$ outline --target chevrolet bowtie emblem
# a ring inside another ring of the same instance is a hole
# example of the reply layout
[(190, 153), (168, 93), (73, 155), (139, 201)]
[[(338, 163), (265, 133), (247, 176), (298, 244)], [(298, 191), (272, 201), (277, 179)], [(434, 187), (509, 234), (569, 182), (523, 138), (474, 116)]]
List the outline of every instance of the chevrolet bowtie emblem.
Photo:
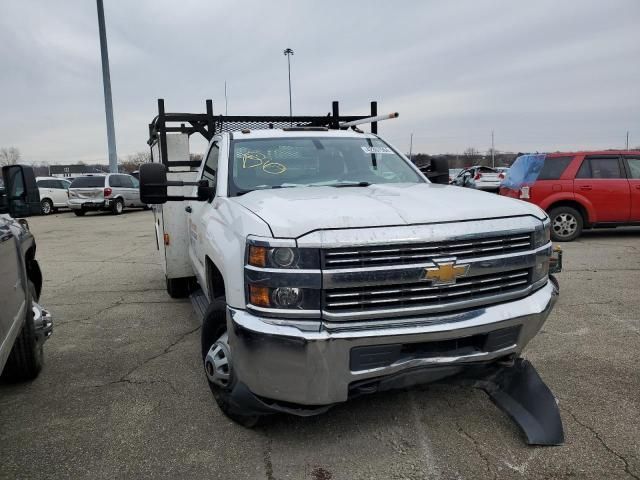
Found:
[(466, 275), (470, 267), (468, 264), (460, 265), (456, 265), (455, 260), (440, 263), (436, 262), (436, 266), (434, 267), (425, 268), (423, 279), (432, 281), (433, 285), (446, 285), (455, 284), (457, 278)]

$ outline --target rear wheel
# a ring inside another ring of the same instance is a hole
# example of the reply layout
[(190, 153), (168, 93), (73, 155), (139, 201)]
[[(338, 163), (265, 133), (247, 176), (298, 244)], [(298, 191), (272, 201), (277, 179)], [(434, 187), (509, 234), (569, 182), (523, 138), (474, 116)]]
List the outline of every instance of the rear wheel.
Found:
[(227, 417), (239, 424), (251, 429), (257, 425), (261, 417), (250, 412), (244, 411), (229, 400), (235, 383), (231, 351), (228, 342), (228, 337), (226, 325), (226, 302), (223, 297), (212, 302), (205, 314), (202, 331), (201, 344), (204, 367), (208, 383), (218, 407)]
[(74, 214), (77, 216), (84, 216), (86, 213), (86, 211), (82, 209), (78, 209), (80, 210), (74, 210)]
[(572, 241), (579, 237), (582, 231), (584, 223), (583, 217), (579, 211), (569, 206), (561, 206), (553, 209), (549, 214), (551, 221), (551, 236), (553, 241)]
[(184, 277), (180, 278), (166, 278), (166, 289), (168, 294), (173, 298), (183, 298), (188, 297), (191, 292), (191, 288), (193, 284), (193, 280), (192, 277)]
[(32, 306), (32, 300), (35, 300), (37, 296), (35, 287), (33, 283), (29, 280), (29, 287), (26, 300), (27, 310), (24, 323), (19, 335), (16, 339), (4, 369), (3, 376), (15, 381), (22, 381), (35, 379), (38, 375), (42, 368), (43, 362), (43, 343), (37, 341), (34, 322), (34, 314)]
[(43, 215), (48, 215), (52, 213), (53, 209), (53, 205), (50, 199), (43, 199), (41, 202), (41, 210)]
[(112, 206), (112, 212), (114, 215), (118, 215), (122, 214), (124, 207), (124, 203), (122, 199), (115, 199)]

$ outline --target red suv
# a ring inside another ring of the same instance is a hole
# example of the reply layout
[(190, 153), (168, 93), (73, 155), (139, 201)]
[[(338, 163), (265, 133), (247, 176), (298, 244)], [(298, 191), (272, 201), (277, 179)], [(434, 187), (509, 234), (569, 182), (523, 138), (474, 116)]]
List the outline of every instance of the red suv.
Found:
[(640, 225), (640, 151), (607, 151), (564, 153), (556, 153), (544, 155), (524, 155), (517, 158), (500, 188), (500, 194), (524, 200), (535, 204), (548, 212), (552, 225), (551, 234), (554, 241), (572, 241), (580, 235), (583, 228), (620, 226), (621, 225)]

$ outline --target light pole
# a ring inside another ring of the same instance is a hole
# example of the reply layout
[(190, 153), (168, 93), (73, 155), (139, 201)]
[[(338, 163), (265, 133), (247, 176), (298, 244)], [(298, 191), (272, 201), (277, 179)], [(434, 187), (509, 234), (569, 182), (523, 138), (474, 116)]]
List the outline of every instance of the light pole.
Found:
[(118, 172), (117, 156), (115, 136), (113, 112), (109, 65), (103, 4), (103, 0), (97, 0), (97, 5), (99, 33), (101, 53), (103, 80), (106, 119), (109, 163), (109, 170), (112, 174)]
[(288, 48), (284, 50), (283, 54), (287, 57), (288, 69), (288, 75), (289, 97), (289, 101), (290, 119), (292, 119), (292, 105), (291, 84), (290, 63), (290, 56), (294, 54), (294, 51), (290, 48)]

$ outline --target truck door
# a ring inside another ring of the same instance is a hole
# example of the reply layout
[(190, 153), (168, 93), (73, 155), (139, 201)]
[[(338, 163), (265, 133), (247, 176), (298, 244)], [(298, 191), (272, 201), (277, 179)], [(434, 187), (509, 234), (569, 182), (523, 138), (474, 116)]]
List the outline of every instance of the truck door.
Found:
[(635, 222), (640, 222), (640, 155), (625, 155), (625, 161), (627, 169), (630, 189), (631, 205), (630, 221)]
[(604, 155), (594, 156), (586, 156), (576, 175), (574, 182), (574, 193), (576, 197), (582, 196), (588, 199), (593, 206), (596, 213), (596, 222), (628, 222), (630, 215), (630, 187), (622, 166), (622, 159), (617, 155)]
[(24, 312), (22, 308), (25, 300), (26, 290), (23, 281), (21, 260), (18, 252), (17, 241), (12, 231), (8, 220), (0, 215), (0, 293), (0, 338), (0, 370), (1, 370), (12, 346), (5, 343), (12, 325), (23, 318)]
[[(197, 273), (201, 280), (206, 279), (205, 262), (205, 247), (206, 235), (209, 219), (210, 221), (211, 202), (190, 201), (187, 210), (187, 223), (189, 231), (189, 252), (194, 269), (200, 270)], [(211, 145), (202, 169), (201, 178), (208, 181), (210, 186), (215, 186), (217, 181), (217, 177), (219, 153), (219, 142), (214, 140)], [(206, 288), (206, 285), (201, 283), (202, 288)]]

